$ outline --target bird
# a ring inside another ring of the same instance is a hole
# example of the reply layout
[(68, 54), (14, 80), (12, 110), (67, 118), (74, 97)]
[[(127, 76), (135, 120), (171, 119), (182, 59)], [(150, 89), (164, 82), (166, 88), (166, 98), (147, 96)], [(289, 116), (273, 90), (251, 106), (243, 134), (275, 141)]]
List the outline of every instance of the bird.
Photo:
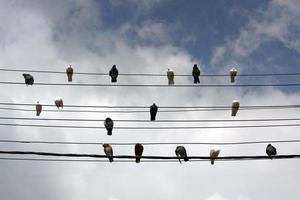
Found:
[(116, 65), (113, 65), (110, 71), (109, 70), (109, 75), (111, 78), (111, 82), (117, 82), (118, 72), (117, 67), (116, 69)]
[(55, 104), (59, 110), (60, 107), (63, 108), (63, 99), (60, 97), (56, 97), (55, 100)]
[(112, 135), (112, 132), (114, 124), (113, 120), (111, 118), (107, 117), (104, 122), (104, 125), (107, 130), (107, 135)]
[(168, 82), (169, 85), (174, 85), (174, 71), (172, 69), (168, 68), (167, 74)]
[(69, 66), (66, 68), (66, 73), (68, 78), (68, 82), (72, 82), (73, 70), (72, 66), (71, 65), (67, 65)]
[(177, 146), (175, 152), (175, 153), (178, 158), (180, 163), (181, 163), (181, 158), (183, 158), (185, 162), (189, 160), (187, 156), (187, 154), (186, 150), (184, 146)]
[(231, 80), (230, 78), (232, 84), (233, 83), (235, 82), (235, 79), (237, 75), (237, 70), (234, 66), (230, 71), (230, 76)]
[(36, 116), (40, 116), (42, 109), (42, 105), (38, 102), (40, 101), (37, 101), (36, 108)]
[(157, 112), (158, 110), (158, 108), (154, 102), (153, 105), (150, 106), (150, 119), (151, 121), (155, 121)]
[(237, 113), (239, 109), (239, 101), (238, 100), (234, 100), (232, 103), (232, 109), (231, 116), (236, 116)]
[(218, 157), (220, 153), (220, 149), (212, 149), (210, 150), (211, 164), (214, 165), (215, 158), (217, 158)]
[(110, 144), (103, 144), (104, 151), (106, 155), (109, 159), (109, 162), (113, 162), (113, 149)]
[(194, 78), (194, 82), (195, 84), (200, 83), (200, 79), (199, 78), (200, 74), (200, 70), (197, 65), (198, 64), (194, 64), (192, 74)]
[(34, 83), (34, 77), (32, 75), (28, 74), (24, 74), (26, 73), (22, 74), (25, 80), (25, 84), (28, 86), (29, 85), (33, 85)]
[(272, 159), (272, 157), (277, 155), (277, 151), (275, 147), (270, 144), (268, 144), (266, 148), (266, 154), (270, 157), (268, 158)]
[(136, 159), (136, 163), (140, 163), (140, 160), (143, 153), (144, 148), (142, 144), (138, 143), (135, 145), (135, 153)]

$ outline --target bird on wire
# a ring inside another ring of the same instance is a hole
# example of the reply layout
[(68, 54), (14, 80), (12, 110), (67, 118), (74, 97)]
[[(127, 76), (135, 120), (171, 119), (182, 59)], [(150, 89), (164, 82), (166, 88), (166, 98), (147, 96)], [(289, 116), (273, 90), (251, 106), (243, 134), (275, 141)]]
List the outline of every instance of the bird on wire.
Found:
[(25, 74), (24, 72), (23, 76), (25, 80), (25, 84), (28, 86), (29, 85), (33, 85), (34, 83), (34, 77), (32, 75), (28, 74)]
[(189, 159), (188, 159), (186, 150), (184, 146), (177, 146), (175, 150), (175, 153), (178, 158), (180, 163), (181, 163), (181, 158), (183, 158), (186, 163)]
[(143, 153), (144, 148), (142, 144), (138, 143), (135, 145), (135, 153), (136, 159), (136, 163), (140, 163), (141, 157)]
[(103, 144), (104, 151), (109, 160), (109, 162), (113, 162), (113, 149), (111, 145), (109, 144)]
[(111, 78), (111, 82), (114, 82), (112, 83), (117, 82), (117, 78), (119, 73), (118, 74), (118, 70), (116, 66), (117, 65), (113, 65), (110, 71), (109, 70), (109, 75)]
[(192, 73), (194, 80), (194, 82), (195, 84), (200, 83), (200, 79), (199, 78), (200, 74), (200, 70), (197, 65), (198, 64), (194, 64), (193, 68)]
[(277, 151), (275, 147), (270, 144), (268, 144), (266, 148), (266, 154), (268, 155), (271, 160), (272, 158), (273, 157), (277, 155)]

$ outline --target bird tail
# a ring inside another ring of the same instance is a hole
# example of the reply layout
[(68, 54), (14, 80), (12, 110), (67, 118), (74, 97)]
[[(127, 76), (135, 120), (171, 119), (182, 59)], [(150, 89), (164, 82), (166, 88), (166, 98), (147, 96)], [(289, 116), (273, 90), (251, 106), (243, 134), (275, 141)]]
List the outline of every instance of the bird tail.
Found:
[(180, 165), (182, 163), (180, 157), (179, 159)]
[(109, 157), (109, 162), (113, 162), (113, 157), (111, 157), (113, 156)]
[(40, 116), (40, 113), (42, 113), (38, 111), (37, 113), (36, 111), (36, 116)]
[(151, 116), (151, 121), (155, 121), (155, 116)]
[(214, 161), (216, 160), (212, 159), (211, 160), (211, 165), (214, 165)]
[(112, 129), (107, 129), (107, 135), (112, 135)]
[(231, 76), (231, 83), (235, 82), (235, 76)]
[(113, 77), (111, 78), (111, 82), (117, 82), (117, 78)]
[(140, 163), (140, 158), (141, 160), (140, 156), (136, 156), (136, 163)]
[(68, 82), (72, 82), (72, 75), (68, 75)]

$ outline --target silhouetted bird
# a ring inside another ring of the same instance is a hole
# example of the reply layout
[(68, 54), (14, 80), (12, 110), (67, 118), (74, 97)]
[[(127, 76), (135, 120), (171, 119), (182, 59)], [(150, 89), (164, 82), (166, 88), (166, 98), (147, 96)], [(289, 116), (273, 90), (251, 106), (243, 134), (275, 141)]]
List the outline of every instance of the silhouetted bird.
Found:
[(168, 68), (167, 74), (168, 82), (169, 85), (174, 85), (174, 73), (172, 69)]
[(55, 105), (56, 105), (58, 109), (61, 108), (63, 108), (63, 99), (60, 97), (56, 97), (55, 101)]
[(183, 158), (185, 162), (186, 161), (190, 160), (188, 159), (186, 150), (184, 146), (177, 146), (175, 152), (176, 156), (179, 157), (179, 161), (181, 164), (181, 158)]
[(112, 119), (108, 117), (108, 118), (105, 119), (104, 124), (104, 125), (107, 130), (107, 135), (112, 135), (112, 131), (113, 129), (114, 123)]
[(66, 67), (66, 73), (68, 78), (68, 82), (72, 82), (73, 70), (72, 66), (70, 65), (69, 64), (67, 69)]
[(116, 69), (116, 65), (113, 65), (110, 71), (109, 72), (109, 76), (111, 76), (111, 82), (117, 82), (118, 72), (117, 67)]
[(36, 108), (36, 116), (40, 116), (40, 114), (42, 110), (42, 105), (38, 102), (40, 101), (37, 101)]
[(103, 144), (104, 150), (104, 151), (106, 155), (109, 159), (109, 162), (113, 162), (113, 150), (110, 144)]
[(277, 155), (277, 151), (275, 147), (270, 144), (268, 144), (266, 148), (266, 153), (270, 158), (271, 160), (272, 158), (272, 157)]
[(25, 84), (28, 86), (29, 85), (33, 85), (34, 83), (34, 77), (32, 75), (28, 74), (23, 74), (23, 76), (25, 80)]
[(237, 70), (234, 66), (230, 71), (230, 77), (231, 83), (235, 82), (235, 79), (237, 75)]
[(142, 144), (138, 143), (135, 145), (135, 153), (136, 159), (136, 163), (140, 163), (140, 160), (143, 153), (144, 148)]
[(231, 116), (236, 116), (237, 113), (239, 109), (239, 101), (235, 100), (232, 102), (232, 109)]
[(150, 106), (150, 120), (153, 121), (156, 119), (156, 115), (158, 110), (158, 108), (155, 103), (154, 104)]
[(192, 74), (194, 78), (194, 83), (197, 84), (195, 83), (200, 83), (200, 78), (199, 80), (200, 72), (200, 71), (197, 65), (198, 64), (194, 64)]
[(212, 149), (210, 150), (211, 164), (214, 165), (215, 158), (217, 158), (219, 156), (220, 152), (220, 150), (218, 149)]

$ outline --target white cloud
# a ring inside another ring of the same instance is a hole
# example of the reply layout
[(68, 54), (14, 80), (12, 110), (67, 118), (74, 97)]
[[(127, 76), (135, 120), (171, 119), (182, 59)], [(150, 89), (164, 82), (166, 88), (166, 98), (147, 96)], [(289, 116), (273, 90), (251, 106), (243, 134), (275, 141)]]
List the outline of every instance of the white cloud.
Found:
[(231, 38), (227, 38), (224, 46), (220, 46), (215, 48), (211, 61), (212, 64), (216, 64), (220, 61), (222, 61), (225, 55), (229, 55), (233, 58), (236, 58), (246, 56), (250, 54), (258, 48), (259, 48), (262, 43), (272, 40), (280, 41), (288, 48), (290, 48), (300, 52), (300, 41), (299, 37), (300, 17), (300, 10), (299, 1), (295, 0), (272, 0), (269, 4), (265, 11), (261, 9), (252, 14), (253, 18), (250, 18), (249, 22), (241, 29), (238, 35)]
[[(124, 163), (68, 163), (0, 162), (1, 199), (73, 199), (176, 199), (196, 199), (223, 200), (232, 196), (241, 199), (248, 199), (238, 193), (258, 199), (284, 199), (288, 194), (297, 198), (300, 194), (297, 188), (299, 184), (298, 161), (273, 161), (254, 162), (216, 162), (215, 166), (206, 163), (167, 163), (163, 164), (155, 163), (128, 164)], [(137, 45), (133, 47), (127, 44), (126, 40), (121, 34), (105, 29), (101, 22), (101, 11), (94, 1), (45, 1), (22, 4), (15, 2), (1, 1), (0, 15), (7, 17), (0, 22), (1, 31), (0, 56), (1, 65), (19, 68), (54, 70), (64, 71), (67, 64), (72, 63), (76, 71), (108, 71), (112, 64), (116, 64), (121, 72), (165, 73), (167, 68), (171, 66), (176, 73), (190, 73), (194, 62), (200, 63), (182, 49), (166, 44), (158, 46)], [(0, 101), (8, 101), (22, 103), (31, 103), (37, 100), (48, 104), (53, 103), (55, 96), (62, 96), (67, 104), (92, 105), (149, 105), (156, 101), (158, 105), (190, 106), (195, 105), (230, 105), (233, 98), (238, 98), (243, 105), (298, 104), (300, 93), (286, 94), (276, 89), (253, 90), (245, 91), (238, 89), (190, 89), (160, 88), (156, 89), (140, 88), (94, 88), (2, 86)], [(105, 142), (120, 142), (223, 141), (231, 141), (297, 138), (299, 134), (297, 128), (279, 129), (267, 129), (258, 131), (248, 130), (215, 130), (179, 131), (167, 132), (163, 131), (149, 132), (133, 131), (127, 132), (115, 131), (113, 136), (108, 138), (102, 130), (80, 130), (9, 128), (1, 128), (1, 139), (12, 139)], [(9, 150), (17, 149), (61, 152), (102, 153), (102, 146), (33, 146), (25, 144), (19, 146), (7, 144), (0, 147)], [(164, 119), (175, 118), (182, 119), (219, 118), (232, 119), (227, 111), (225, 112), (190, 113), (183, 115), (165, 114), (159, 113), (157, 118)], [(257, 146), (244, 146), (222, 147), (222, 155), (265, 154), (265, 144)], [(238, 112), (238, 119), (258, 117), (297, 116), (299, 111), (295, 110), (244, 112)], [(153, 34), (164, 38), (166, 34), (160, 23), (148, 23), (153, 29), (142, 26), (139, 36), (147, 37)], [(119, 77), (119, 83), (167, 83), (166, 78), (149, 78), (139, 77), (131, 78)], [(145, 155), (174, 155), (175, 146), (153, 147), (146, 146)], [(73, 115), (61, 113), (45, 113), (42, 117), (71, 117), (100, 119), (93, 125), (98, 126), (107, 115)], [(45, 76), (34, 74), (37, 82), (66, 82), (66, 75)], [(187, 146), (188, 155), (207, 155), (211, 146)], [(74, 76), (74, 82), (108, 82), (110, 77), (94, 77)], [(277, 146), (280, 153), (287, 153), (299, 151), (299, 145), (282, 145)], [(149, 114), (131, 115), (111, 114), (112, 119), (119, 118), (149, 119)], [(21, 74), (15, 73), (5, 73), (0, 80), (23, 81)], [(115, 154), (133, 154), (133, 147), (114, 147)], [(3, 115), (32, 117), (32, 113), (3, 113)], [(190, 82), (192, 77), (184, 78), (175, 77), (175, 84)], [(203, 79), (201, 83), (209, 83), (209, 79)], [(217, 79), (215, 83), (229, 81)], [(280, 190), (273, 190), (280, 185)], [(86, 122), (79, 125), (88, 125)], [(281, 184), (287, 182), (291, 184)]]

